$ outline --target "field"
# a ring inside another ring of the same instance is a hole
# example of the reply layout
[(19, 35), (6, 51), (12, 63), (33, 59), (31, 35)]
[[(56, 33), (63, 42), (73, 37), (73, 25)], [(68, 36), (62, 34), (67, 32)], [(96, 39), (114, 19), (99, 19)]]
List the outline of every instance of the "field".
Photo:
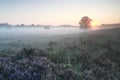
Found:
[(69, 36), (68, 34), (80, 33), (81, 32), (79, 28), (71, 28), (59, 27), (55, 27), (48, 29), (47, 29), (43, 27), (6, 27), (2, 26), (4, 27), (0, 27), (0, 53), (6, 53), (10, 52), (14, 53), (14, 52), (19, 50), (20, 49), (25, 47), (30, 48), (37, 48), (41, 49), (42, 47), (42, 49), (46, 47), (47, 46), (49, 42), (53, 41), (57, 41), (61, 39), (62, 38)]
[[(39, 48), (40, 44), (36, 43), (37, 41), (32, 39), (34, 41), (30, 42), (34, 45), (38, 45), (37, 47), (35, 46), (26, 46), (27, 45), (25, 44), (31, 45), (26, 42), (26, 44), (25, 43), (25, 42), (19, 45), (17, 49), (15, 47), (13, 51), (6, 51), (7, 49), (11, 49), (10, 47), (6, 48), (5, 46), (1, 46), (1, 50), (0, 64), (0, 79), (3, 80), (30, 80), (28, 79), (35, 80), (119, 80), (120, 78), (120, 31), (120, 27), (118, 26), (119, 27), (114, 27), (105, 29), (91, 30), (87, 30), (82, 32), (77, 30), (74, 31), (74, 34), (72, 33), (62, 35), (60, 34), (53, 36), (53, 38), (49, 38), (50, 40), (46, 41), (46, 43), (44, 43), (45, 47), (40, 47)], [(20, 45), (23, 45), (24, 43), (24, 47), (20, 47)], [(3, 42), (1, 42), (0, 45), (2, 45)], [(29, 37), (28, 35), (24, 37)], [(48, 38), (44, 38), (44, 39), (48, 39)], [(38, 41), (39, 43), (40, 38)], [(14, 45), (13, 42), (12, 45)]]

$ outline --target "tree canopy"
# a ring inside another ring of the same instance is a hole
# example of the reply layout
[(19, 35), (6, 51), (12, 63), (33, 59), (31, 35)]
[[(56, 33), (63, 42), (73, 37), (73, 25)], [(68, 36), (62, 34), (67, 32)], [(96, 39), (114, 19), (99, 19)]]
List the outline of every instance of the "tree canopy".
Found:
[(83, 28), (90, 28), (91, 27), (90, 23), (92, 22), (92, 19), (87, 16), (84, 16), (84, 18), (83, 16), (79, 22), (80, 27)]

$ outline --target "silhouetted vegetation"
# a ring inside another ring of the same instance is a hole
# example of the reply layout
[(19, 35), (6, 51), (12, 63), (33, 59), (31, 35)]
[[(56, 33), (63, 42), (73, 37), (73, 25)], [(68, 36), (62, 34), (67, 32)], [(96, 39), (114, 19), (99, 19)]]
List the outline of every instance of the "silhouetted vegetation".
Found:
[(79, 23), (80, 27), (81, 28), (85, 29), (89, 29), (91, 27), (90, 23), (92, 22), (92, 19), (88, 18), (90, 17), (85, 16), (83, 17), (82, 17)]

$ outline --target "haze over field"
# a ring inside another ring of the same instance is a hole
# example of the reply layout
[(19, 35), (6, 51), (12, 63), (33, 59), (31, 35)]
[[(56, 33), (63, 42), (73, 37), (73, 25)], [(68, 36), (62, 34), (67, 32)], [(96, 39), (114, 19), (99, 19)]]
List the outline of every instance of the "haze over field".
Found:
[(52, 41), (54, 42), (66, 37), (70, 37), (70, 34), (77, 34), (85, 31), (83, 30), (81, 30), (77, 27), (73, 28), (75, 27), (53, 27), (49, 29), (45, 29), (44, 27), (9, 27), (11, 28), (4, 27), (0, 27), (0, 51), (6, 49), (14, 49), (12, 48), (18, 49), (24, 47), (31, 47), (42, 48), (46, 45), (44, 44), (47, 44)]
[(120, 80), (120, 8), (120, 0), (0, 0), (0, 80)]

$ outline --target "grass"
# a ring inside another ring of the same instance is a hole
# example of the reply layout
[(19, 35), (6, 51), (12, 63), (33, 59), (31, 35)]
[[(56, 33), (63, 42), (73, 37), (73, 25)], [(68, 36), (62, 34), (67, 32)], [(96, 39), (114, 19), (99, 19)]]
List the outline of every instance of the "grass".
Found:
[[(70, 79), (69, 73), (64, 74), (65, 77), (65, 75), (69, 76), (69, 79), (62, 78), (58, 76), (55, 77), (54, 80), (119, 80), (120, 78), (120, 42), (119, 44), (120, 39), (119, 34), (120, 36), (120, 28), (114, 28), (112, 29), (101, 30), (85, 33), (84, 33), (78, 37), (72, 38), (68, 40), (67, 38), (63, 40), (62, 40), (58, 43), (54, 42), (53, 45), (51, 42), (46, 49), (38, 49), (30, 48), (32, 49), (23, 48), (20, 52), (16, 52), (16, 55), (13, 57), (11, 58), (15, 61), (18, 61), (22, 59), (25, 59), (29, 57), (38, 56), (45, 57), (50, 60), (54, 63), (60, 65), (61, 68), (62, 66), (62, 69), (72, 70), (74, 73), (78, 75), (76, 79), (72, 78)], [(0, 55), (3, 57), (9, 57), (9, 54), (6, 55), (2, 54)], [(70, 73), (73, 75), (75, 75), (74, 74)]]

